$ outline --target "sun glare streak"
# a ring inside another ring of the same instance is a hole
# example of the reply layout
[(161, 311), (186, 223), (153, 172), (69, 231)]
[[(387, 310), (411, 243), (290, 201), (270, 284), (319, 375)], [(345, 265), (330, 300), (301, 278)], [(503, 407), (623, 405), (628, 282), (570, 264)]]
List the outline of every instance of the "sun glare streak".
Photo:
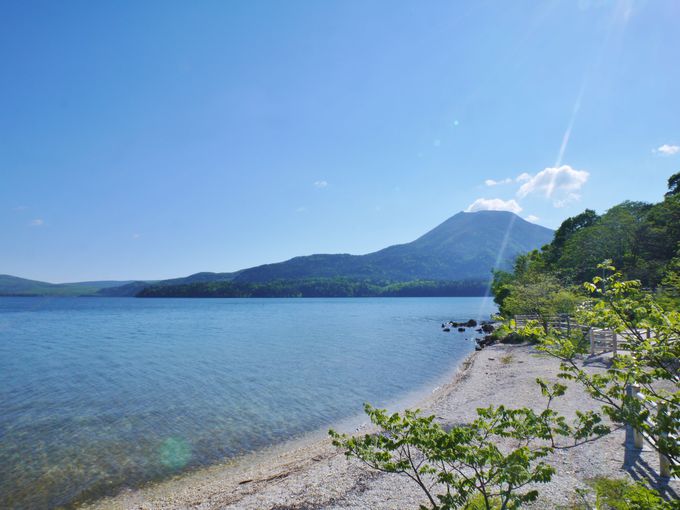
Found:
[[(496, 260), (493, 268), (497, 269), (503, 259), (508, 242), (511, 230), (517, 218), (514, 214), (510, 216), (510, 220), (503, 237), (500, 248), (497, 254)], [(490, 280), (486, 288), (484, 296), (478, 313), (478, 317), (482, 317), (482, 310), (484, 310), (488, 303), (491, 293), (492, 280)]]
[[(582, 100), (586, 87), (586, 78), (583, 79), (577, 98), (572, 108), (572, 112), (566, 129), (563, 135), (562, 141), (554, 167), (559, 168), (562, 164), (563, 159), (574, 125), (576, 119), (581, 107)], [(547, 196), (550, 197), (554, 189), (554, 178), (549, 188)]]
[[(567, 127), (564, 132), (554, 167), (559, 168), (562, 164), (566, 150), (568, 146), (576, 119), (580, 111), (582, 102), (588, 81), (594, 70), (599, 69), (603, 60), (605, 50), (616, 28), (622, 33), (624, 31), (632, 14), (632, 8), (633, 4), (631, 0), (620, 0), (615, 6), (612, 17), (604, 38), (590, 65), (586, 68), (576, 100), (573, 106)], [(546, 198), (551, 198), (553, 192), (555, 188), (556, 175), (554, 175), (546, 193)]]

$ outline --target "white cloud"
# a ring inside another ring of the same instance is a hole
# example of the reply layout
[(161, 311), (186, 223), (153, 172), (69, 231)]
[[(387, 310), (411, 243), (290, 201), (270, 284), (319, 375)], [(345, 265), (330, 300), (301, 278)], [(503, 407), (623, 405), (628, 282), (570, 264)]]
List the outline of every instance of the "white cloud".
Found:
[(663, 144), (659, 148), (653, 149), (652, 153), (659, 153), (666, 156), (671, 156), (676, 154), (680, 152), (680, 146), (676, 145)]
[(469, 205), (465, 212), (473, 212), (486, 210), (501, 211), (509, 211), (514, 213), (518, 213), (522, 211), (522, 207), (513, 199), (507, 200), (507, 201), (497, 198), (493, 199), (479, 198)]
[(44, 226), (44, 220), (42, 219), (34, 219), (29, 222), (29, 225), (35, 227), (39, 227)]
[(533, 223), (537, 222), (540, 218), (534, 215), (529, 215), (525, 217), (525, 221), (526, 220)]
[(517, 182), (525, 182), (531, 179), (532, 177), (529, 173), (525, 172), (521, 174), (514, 180)]
[(562, 207), (580, 198), (578, 192), (588, 180), (590, 174), (586, 171), (576, 170), (567, 165), (561, 165), (563, 166), (546, 168), (534, 176), (531, 176), (522, 184), (517, 193), (518, 198), (523, 198), (531, 194), (541, 195), (552, 200), (555, 207)]
[(500, 185), (508, 184), (514, 181), (510, 178), (505, 178), (507, 179), (499, 180), (487, 179), (484, 181), (485, 185), (490, 187)]
[(313, 183), (314, 186), (319, 189), (324, 188), (325, 188), (328, 186), (328, 182), (324, 180), (318, 180)]

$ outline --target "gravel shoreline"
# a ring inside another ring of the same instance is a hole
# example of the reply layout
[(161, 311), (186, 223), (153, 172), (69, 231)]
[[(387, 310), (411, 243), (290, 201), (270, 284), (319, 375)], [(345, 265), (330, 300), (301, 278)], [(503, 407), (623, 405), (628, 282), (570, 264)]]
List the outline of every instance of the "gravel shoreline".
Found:
[[(293, 442), (230, 462), (99, 501), (81, 508), (101, 510), (144, 509), (236, 509), (269, 510), (414, 509), (426, 502), (419, 488), (403, 477), (374, 472), (355, 459), (347, 460), (326, 438)], [(532, 346), (493, 345), (466, 358), (450, 382), (419, 403), (419, 408), (446, 423), (459, 423), (473, 419), (476, 408), (491, 405), (528, 406), (540, 409), (545, 402), (535, 381), (537, 377), (555, 381), (558, 365), (557, 361), (536, 351)], [(558, 469), (552, 482), (538, 486), (541, 495), (534, 508), (556, 508), (574, 501), (576, 488), (587, 488), (586, 481), (597, 476), (621, 478), (626, 477), (651, 479), (662, 492), (673, 498), (680, 496), (680, 481), (657, 479), (658, 456), (650, 450), (637, 451), (626, 447), (625, 430), (618, 430), (603, 439), (575, 448), (556, 452), (548, 461)], [(553, 408), (571, 417), (575, 410), (596, 409), (595, 403), (572, 383), (565, 396), (557, 400)], [(599, 371), (608, 361), (607, 357), (588, 360), (589, 370)]]

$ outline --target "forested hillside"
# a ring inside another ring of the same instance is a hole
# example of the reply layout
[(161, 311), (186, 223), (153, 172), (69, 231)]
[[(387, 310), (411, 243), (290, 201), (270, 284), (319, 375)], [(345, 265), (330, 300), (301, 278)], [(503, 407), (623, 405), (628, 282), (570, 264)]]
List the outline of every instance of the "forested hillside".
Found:
[(257, 283), (230, 282), (226, 281), (177, 285), (160, 285), (148, 287), (137, 294), (138, 297), (228, 297), (232, 298), (267, 297), (417, 297), (466, 296), (483, 296), (488, 289), (488, 282), (484, 280), (470, 281), (433, 281), (419, 280), (408, 282), (395, 282), (351, 279), (343, 278), (310, 278), (306, 279), (280, 280)]
[(544, 248), (517, 257), (512, 272), (496, 271), (492, 288), (502, 311), (507, 314), (536, 312), (539, 308), (553, 312), (565, 312), (571, 310), (578, 299), (580, 284), (598, 275), (597, 265), (608, 259), (622, 273), (624, 278), (640, 280), (644, 287), (661, 291), (668, 278), (673, 278), (680, 264), (680, 173), (676, 173), (668, 179), (668, 190), (662, 202), (654, 204), (631, 201), (626, 201), (611, 208), (601, 215), (589, 209), (564, 221), (556, 231), (552, 242)]

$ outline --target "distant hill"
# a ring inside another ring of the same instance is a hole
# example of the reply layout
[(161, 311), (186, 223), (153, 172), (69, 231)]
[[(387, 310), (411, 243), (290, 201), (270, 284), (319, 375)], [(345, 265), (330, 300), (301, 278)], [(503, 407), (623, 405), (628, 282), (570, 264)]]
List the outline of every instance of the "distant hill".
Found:
[(200, 272), (186, 277), (159, 281), (97, 282), (84, 282), (69, 284), (53, 284), (0, 275), (0, 295), (32, 295), (163, 296), (229, 296), (350, 295), (457, 295), (468, 292), (482, 293), (494, 268), (508, 269), (517, 255), (539, 248), (552, 240), (554, 231), (526, 221), (513, 213), (501, 211), (481, 211), (472, 213), (458, 213), (412, 242), (393, 246), (365, 255), (335, 254), (319, 254), (296, 257), (283, 262), (262, 265), (231, 273)]
[(134, 297), (150, 286), (167, 288), (191, 285), (199, 285), (207, 283), (211, 283), (230, 282), (239, 272), (228, 273), (200, 272), (189, 276), (158, 281), (137, 281), (129, 282), (121, 286), (115, 286), (108, 288), (102, 288), (97, 291), (96, 295), (102, 297)]
[[(115, 288), (131, 283), (130, 281), (95, 281), (55, 284), (39, 281), (21, 278), (9, 275), (0, 275), (0, 295), (27, 296), (72, 296), (95, 295), (102, 289)], [(150, 281), (144, 284), (149, 285)]]
[(111, 280), (104, 281), (96, 281), (74, 282), (72, 283), (56, 284), (60, 286), (79, 287), (84, 287), (98, 289), (105, 289), (109, 288), (118, 287), (129, 284), (135, 282), (132, 280), (123, 281)]

